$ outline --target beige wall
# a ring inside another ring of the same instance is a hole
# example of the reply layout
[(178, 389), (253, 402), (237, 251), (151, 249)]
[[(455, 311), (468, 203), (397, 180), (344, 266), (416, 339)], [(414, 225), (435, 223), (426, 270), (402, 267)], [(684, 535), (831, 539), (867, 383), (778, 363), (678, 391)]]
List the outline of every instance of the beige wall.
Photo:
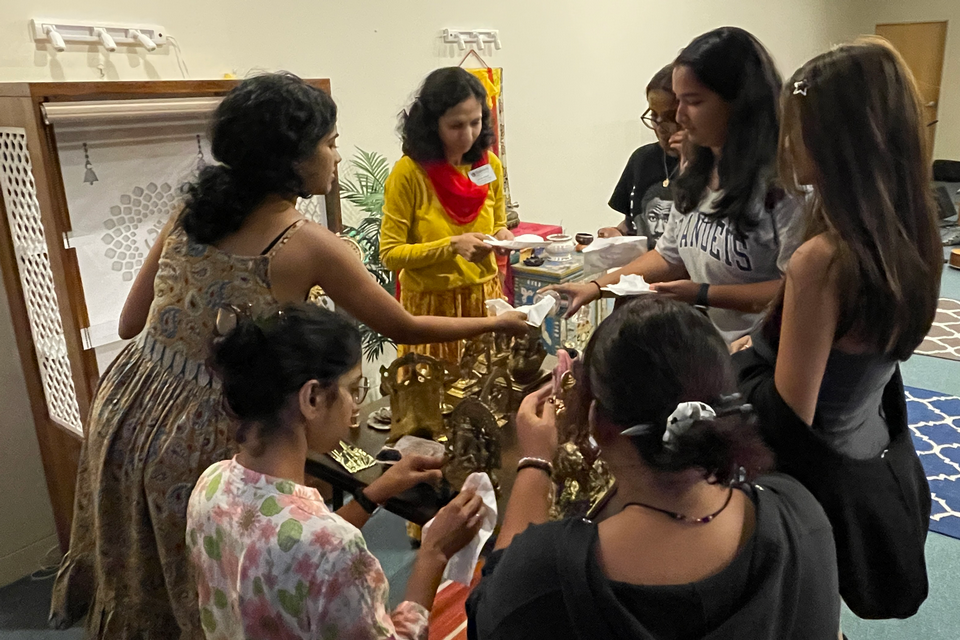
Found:
[(876, 24), (902, 22), (949, 21), (939, 104), (937, 130), (933, 158), (960, 160), (960, 0), (911, 0), (907, 2), (900, 0), (854, 0), (855, 6), (854, 12), (855, 20), (851, 25), (860, 33), (874, 33)]
[(45, 554), (57, 544), (55, 529), (24, 379), (12, 325), (3, 279), (0, 277), (0, 515), (0, 582), (0, 587), (38, 569)]
[(643, 88), (650, 76), (698, 33), (723, 24), (740, 25), (756, 33), (770, 48), (786, 75), (808, 58), (849, 33), (834, 0), (679, 0), (669, 3), (642, 0), (486, 1), (482, 18), (474, 5), (443, 0), (317, 2), (278, 0), (270, 3), (176, 0), (145, 6), (118, 0), (48, 0), (41, 4), (28, 0), (5, 0), (0, 32), (0, 80), (97, 80), (102, 62), (107, 79), (180, 78), (176, 62), (168, 47), (155, 54), (100, 54), (95, 47), (75, 46), (60, 55), (33, 44), (26, 23), (42, 8), (43, 15), (121, 21), (159, 22), (178, 38), (194, 78), (220, 77), (225, 72), (284, 68), (304, 76), (330, 77), (341, 111), (342, 150), (348, 156), (355, 146), (382, 152), (394, 161), (400, 154), (395, 132), (396, 114), (407, 103), (421, 78), (436, 66), (457, 64), (462, 56), (453, 46), (442, 46), (438, 37), (442, 28), (499, 28), (504, 49), (486, 56), (488, 62), (505, 68), (505, 99), (511, 186), (524, 220), (562, 222), (573, 231), (589, 230), (618, 220), (605, 204), (630, 152), (643, 141), (652, 140), (638, 120), (643, 108)]

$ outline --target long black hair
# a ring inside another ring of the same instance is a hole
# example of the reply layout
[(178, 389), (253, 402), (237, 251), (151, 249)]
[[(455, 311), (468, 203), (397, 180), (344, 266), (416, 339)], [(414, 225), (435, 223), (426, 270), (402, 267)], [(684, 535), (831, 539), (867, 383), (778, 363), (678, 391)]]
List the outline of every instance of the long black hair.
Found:
[(332, 99), (323, 91), (288, 73), (264, 74), (245, 80), (227, 94), (214, 113), (210, 133), (213, 157), (221, 163), (204, 167), (195, 181), (184, 186), (186, 200), (182, 216), (182, 224), (191, 239), (209, 245), (238, 230), (248, 215), (270, 194), (308, 197), (296, 166), (314, 154), (320, 141), (332, 131), (336, 123), (337, 109)]
[[(813, 192), (807, 238), (825, 233), (836, 249), (835, 264), (837, 270), (840, 308), (836, 338), (851, 333), (880, 352), (904, 361), (924, 339), (935, 317), (942, 269), (943, 254), (930, 187), (932, 176), (920, 96), (913, 77), (901, 55), (887, 41), (868, 36), (819, 55), (798, 69), (783, 90), (784, 127), (781, 138), (780, 159), (782, 181), (796, 194), (803, 190), (796, 180), (794, 148), (802, 148), (813, 166)], [(768, 325), (777, 337), (783, 292)]]
[(717, 201), (713, 212), (702, 212), (709, 217), (723, 218), (732, 222), (738, 234), (743, 235), (758, 225), (759, 219), (750, 217), (752, 201), (758, 197), (758, 187), (769, 185), (776, 175), (777, 144), (779, 132), (779, 96), (782, 80), (769, 53), (755, 37), (743, 29), (732, 27), (721, 27), (695, 38), (679, 55), (673, 66), (687, 66), (702, 84), (720, 96), (730, 107), (727, 136), (718, 166), (710, 148), (695, 146), (690, 164), (676, 181), (675, 199), (678, 210), (683, 213), (694, 211), (703, 198), (713, 170), (717, 166), (722, 197)]
[(482, 109), (482, 119), (481, 132), (471, 148), (463, 157), (463, 163), (473, 163), (479, 160), (492, 144), (495, 138), (492, 126), (491, 112), (487, 104), (487, 93), (480, 81), (467, 71), (459, 67), (448, 67), (435, 70), (426, 77), (414, 101), (407, 110), (400, 114), (398, 127), (402, 141), (402, 152), (417, 162), (437, 161), (445, 158), (444, 148), (439, 135), (439, 119), (451, 108), (472, 97), (478, 99)]
[[(773, 458), (762, 442), (751, 413), (736, 397), (737, 383), (726, 343), (708, 318), (687, 304), (655, 296), (640, 296), (621, 306), (598, 326), (585, 351), (580, 406), (594, 400), (597, 415), (622, 428), (648, 424), (650, 429), (630, 439), (644, 461), (656, 470), (673, 472), (700, 467), (707, 477), (722, 483), (734, 482), (741, 466), (749, 478), (769, 468)], [(663, 440), (668, 418), (681, 402), (705, 402), (718, 411), (718, 418), (698, 421), (676, 439), (676, 446), (667, 447)]]
[(332, 387), (338, 379), (357, 365), (361, 358), (361, 341), (358, 329), (345, 317), (310, 303), (301, 303), (286, 306), (265, 318), (238, 317), (237, 327), (213, 346), (212, 367), (222, 380), (224, 398), (230, 410), (242, 423), (234, 437), (241, 445), (248, 429), (256, 425), (261, 439), (268, 439), (284, 429), (280, 414), (288, 398), (309, 381), (316, 380), (324, 388)]

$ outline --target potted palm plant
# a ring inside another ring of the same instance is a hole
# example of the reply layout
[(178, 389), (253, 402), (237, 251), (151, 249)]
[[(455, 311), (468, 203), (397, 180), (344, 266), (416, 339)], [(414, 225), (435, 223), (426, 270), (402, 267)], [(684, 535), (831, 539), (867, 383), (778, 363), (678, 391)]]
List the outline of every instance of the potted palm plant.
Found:
[[(384, 185), (389, 173), (389, 166), (386, 157), (376, 152), (368, 152), (358, 148), (349, 162), (349, 176), (341, 178), (340, 185), (341, 198), (354, 207), (359, 213), (359, 219), (355, 226), (344, 226), (341, 234), (350, 237), (358, 243), (363, 251), (365, 266), (383, 288), (392, 295), (395, 291), (394, 274), (383, 266), (379, 257), (379, 235), (384, 205)], [(367, 361), (375, 361), (382, 355), (386, 345), (394, 343), (390, 340), (361, 323), (360, 328), (364, 353)]]

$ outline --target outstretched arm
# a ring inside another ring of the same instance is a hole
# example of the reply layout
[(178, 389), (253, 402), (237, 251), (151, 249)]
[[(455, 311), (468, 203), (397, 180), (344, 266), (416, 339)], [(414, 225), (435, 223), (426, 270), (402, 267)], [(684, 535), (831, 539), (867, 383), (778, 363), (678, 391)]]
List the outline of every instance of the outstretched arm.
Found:
[(494, 317), (472, 318), (453, 318), (430, 316), (414, 316), (408, 312), (372, 278), (357, 256), (335, 235), (320, 225), (308, 224), (296, 236), (305, 235), (301, 240), (307, 243), (305, 261), (311, 267), (309, 286), (320, 285), (335, 303), (348, 313), (374, 330), (402, 344), (412, 344), (450, 341), (468, 338), (490, 331), (506, 331), (520, 336), (528, 330), (522, 314), (509, 313)]

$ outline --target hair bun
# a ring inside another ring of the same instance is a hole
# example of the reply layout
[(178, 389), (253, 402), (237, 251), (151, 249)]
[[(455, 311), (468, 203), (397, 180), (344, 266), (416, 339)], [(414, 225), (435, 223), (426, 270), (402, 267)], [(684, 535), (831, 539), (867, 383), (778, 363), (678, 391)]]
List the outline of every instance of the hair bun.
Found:
[(224, 381), (231, 410), (241, 419), (251, 419), (274, 413), (279, 409), (278, 397), (276, 367), (277, 360), (269, 338), (261, 327), (252, 318), (240, 314), (237, 319), (236, 327), (214, 345), (214, 367)]

